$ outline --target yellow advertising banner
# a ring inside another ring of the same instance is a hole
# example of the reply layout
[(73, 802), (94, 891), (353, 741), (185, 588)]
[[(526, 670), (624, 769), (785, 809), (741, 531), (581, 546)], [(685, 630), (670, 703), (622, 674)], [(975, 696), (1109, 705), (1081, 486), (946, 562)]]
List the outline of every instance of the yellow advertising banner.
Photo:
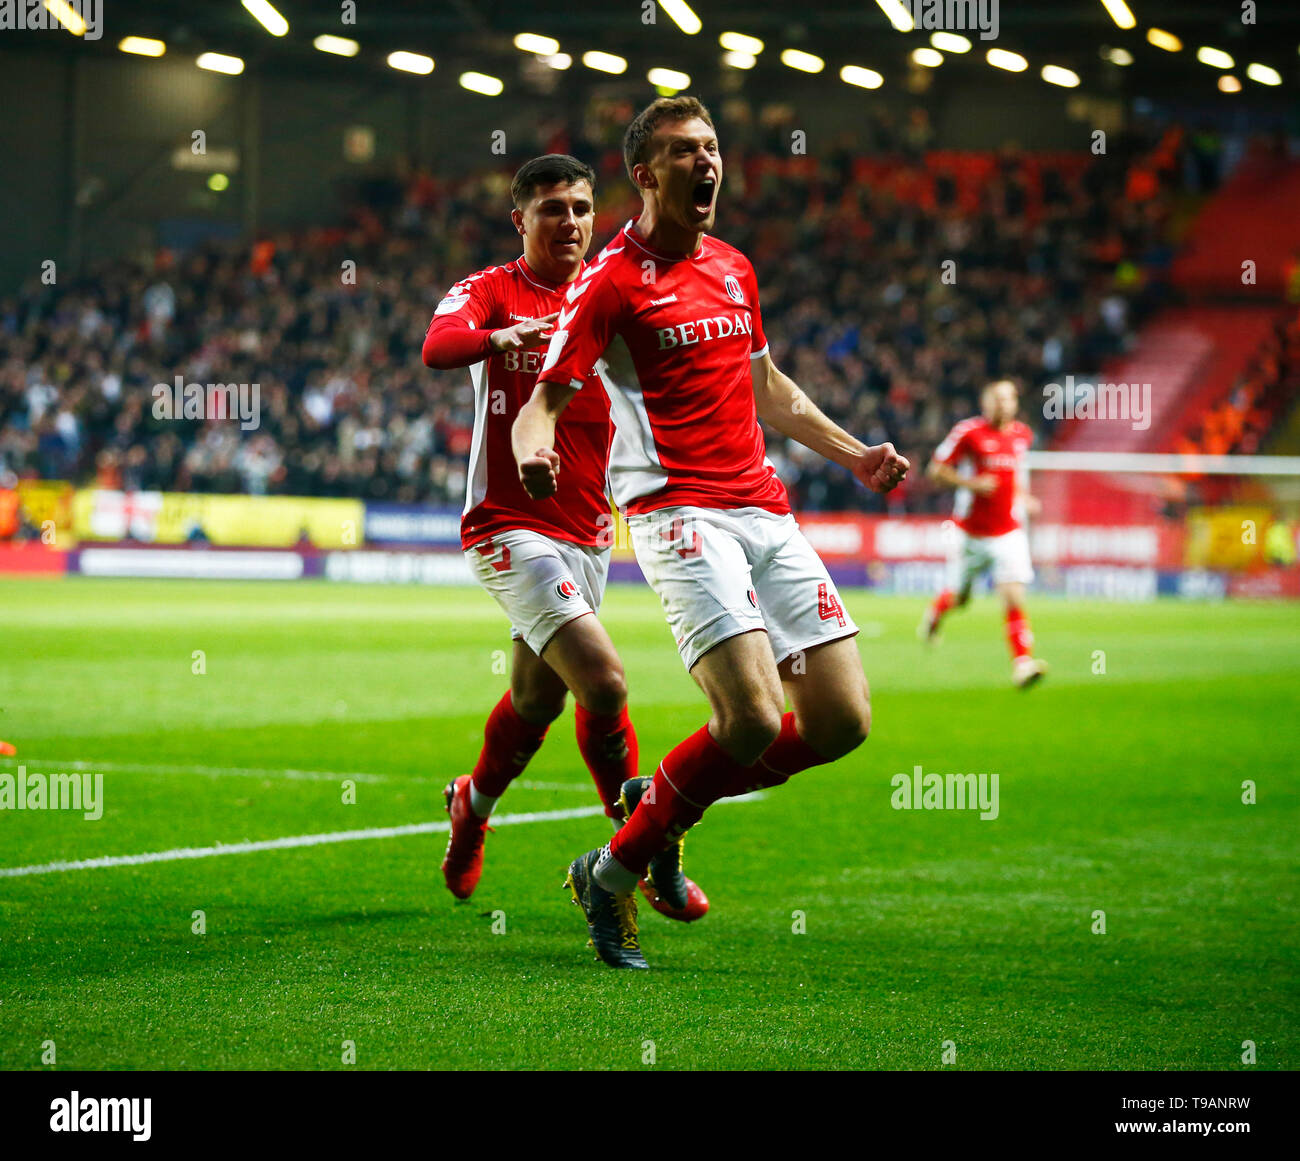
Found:
[(79, 539), (96, 540), (134, 539), (145, 543), (176, 544), (200, 538), (218, 546), (266, 547), (292, 547), (305, 538), (318, 548), (350, 548), (359, 545), (363, 536), (364, 501), (349, 499), (141, 492), (126, 493), (102, 489), (81, 489), (73, 496), (73, 532)]
[(70, 527), (72, 519), (72, 499), (74, 492), (72, 485), (66, 481), (22, 480), (16, 485), (20, 504), (28, 521), (39, 529), (43, 529), (49, 520), (58, 531), (65, 531)]
[(1186, 561), (1188, 567), (1233, 570), (1247, 569), (1263, 561), (1262, 551), (1272, 519), (1272, 512), (1267, 508), (1247, 507), (1193, 508), (1187, 519)]

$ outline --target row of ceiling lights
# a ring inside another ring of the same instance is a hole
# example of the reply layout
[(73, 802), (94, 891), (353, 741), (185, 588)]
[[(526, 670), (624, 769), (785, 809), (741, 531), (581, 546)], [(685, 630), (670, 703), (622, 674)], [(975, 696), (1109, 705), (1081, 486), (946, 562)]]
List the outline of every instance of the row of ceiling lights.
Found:
[[(1241, 80), (1227, 71), (1236, 68), (1234, 58), (1227, 52), (1212, 46), (1199, 46), (1195, 58), (1201, 63), (1224, 72), (1218, 79), (1217, 86), (1221, 92), (1241, 92)], [(1117, 27), (1129, 32), (1137, 27), (1137, 20), (1125, 0), (1100, 0)], [(1184, 46), (1178, 35), (1156, 27), (1147, 27), (1145, 40), (1152, 45), (1170, 53), (1181, 52)], [(1246, 68), (1246, 77), (1260, 84), (1275, 86), (1283, 84), (1281, 74), (1270, 66), (1252, 61)], [(1127, 66), (1133, 63), (1133, 55), (1123, 48), (1102, 48), (1102, 56), (1116, 65)]]
[[(909, 58), (917, 67), (936, 68), (946, 60), (944, 53), (963, 55), (973, 50), (971, 40), (954, 32), (934, 31), (929, 46), (914, 49)], [(719, 35), (723, 64), (738, 69), (752, 69), (766, 46), (757, 38), (733, 31)], [(517, 49), (534, 54), (541, 62), (560, 71), (571, 67), (573, 59), (554, 38), (523, 32), (513, 39)], [(1226, 72), (1236, 66), (1231, 54), (1210, 46), (1200, 46), (1196, 55), (1199, 62), (1224, 71), (1218, 86), (1224, 92), (1241, 91), (1240, 81)], [(268, 0), (241, 0), (242, 5), (271, 35), (285, 36), (290, 28), (287, 21)], [(433, 58), (421, 53), (396, 50), (387, 56), (389, 67), (424, 76), (436, 67)], [(686, 34), (695, 35), (703, 25), (685, 0), (659, 0), (660, 6)], [(626, 58), (610, 53), (589, 50), (580, 57), (585, 68), (620, 76), (629, 67)], [(690, 75), (675, 69), (651, 68), (646, 79), (662, 92), (679, 92), (691, 86)], [(505, 91), (501, 78), (469, 70), (458, 77), (462, 88), (493, 97)], [(814, 75), (823, 71), (826, 61), (811, 53), (787, 47), (779, 56), (785, 66)], [(195, 60), (199, 67), (232, 75), (242, 73), (245, 63), (238, 57), (206, 51)], [(882, 74), (865, 66), (850, 64), (839, 69), (841, 80), (871, 90), (883, 85)], [(984, 53), (987, 64), (1011, 72), (1025, 72), (1030, 65), (1020, 53), (993, 47)], [(319, 35), (312, 45), (321, 52), (350, 57), (359, 54), (361, 44), (343, 36)], [(895, 29), (909, 33), (915, 29), (912, 12), (899, 0), (876, 0)], [(162, 41), (128, 36), (119, 43), (121, 51), (149, 56), (162, 56), (167, 48)], [(1079, 86), (1079, 74), (1063, 66), (1044, 65), (1038, 74), (1046, 82), (1068, 88)], [(1118, 27), (1127, 30), (1136, 27), (1136, 19), (1124, 0), (1100, 0)], [(1158, 28), (1147, 29), (1146, 41), (1168, 52), (1181, 52), (1183, 45), (1178, 36)], [(1275, 68), (1252, 61), (1245, 70), (1248, 78), (1264, 85), (1280, 85), (1283, 80)], [(1102, 48), (1102, 57), (1119, 66), (1133, 64), (1133, 56), (1124, 48)], [(57, 0), (45, 0), (53, 12)]]

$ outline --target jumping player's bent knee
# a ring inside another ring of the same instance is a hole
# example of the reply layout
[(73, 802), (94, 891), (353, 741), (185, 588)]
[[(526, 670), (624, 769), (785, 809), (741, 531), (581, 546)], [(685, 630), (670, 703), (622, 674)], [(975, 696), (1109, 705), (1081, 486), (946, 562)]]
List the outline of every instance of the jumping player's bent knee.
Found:
[(715, 741), (740, 765), (752, 765), (780, 735), (782, 720), (780, 710), (775, 706), (758, 704), (732, 710), (715, 712), (714, 729)]
[(838, 760), (859, 747), (869, 736), (871, 724), (871, 712), (869, 699), (864, 698), (859, 701), (849, 702), (809, 723), (799, 723), (799, 731), (805, 742), (830, 762)]
[(525, 685), (518, 687), (511, 685), (511, 704), (517, 714), (529, 723), (536, 725), (548, 724), (558, 718), (563, 711), (567, 692), (562, 688), (558, 690), (535, 688)]
[(625, 676), (621, 668), (608, 668), (581, 684), (580, 688), (574, 691), (577, 701), (590, 713), (602, 715), (614, 715), (619, 713), (627, 702), (627, 686)]

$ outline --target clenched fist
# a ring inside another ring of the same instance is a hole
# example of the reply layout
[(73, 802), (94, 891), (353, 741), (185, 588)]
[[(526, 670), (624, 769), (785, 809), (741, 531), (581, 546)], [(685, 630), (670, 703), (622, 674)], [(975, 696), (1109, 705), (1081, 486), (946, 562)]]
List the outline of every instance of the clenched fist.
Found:
[(867, 454), (858, 461), (854, 468), (854, 476), (872, 491), (883, 494), (889, 492), (902, 481), (910, 468), (909, 460), (898, 454), (891, 442), (867, 448)]
[(519, 462), (519, 474), (522, 485), (531, 499), (540, 500), (554, 495), (557, 489), (557, 480), (560, 469), (560, 458), (553, 448), (544, 447), (538, 449), (535, 454)]

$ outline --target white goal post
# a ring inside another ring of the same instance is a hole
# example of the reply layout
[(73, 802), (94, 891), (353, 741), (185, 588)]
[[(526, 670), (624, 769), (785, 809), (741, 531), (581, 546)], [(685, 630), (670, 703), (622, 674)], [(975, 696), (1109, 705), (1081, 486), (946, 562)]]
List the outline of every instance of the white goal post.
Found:
[(1300, 476), (1300, 456), (1220, 455), (1196, 455), (1152, 453), (1042, 451), (1031, 451), (1027, 455), (1027, 465), (1030, 471), (1062, 471), (1131, 472), (1166, 474), (1293, 477)]

